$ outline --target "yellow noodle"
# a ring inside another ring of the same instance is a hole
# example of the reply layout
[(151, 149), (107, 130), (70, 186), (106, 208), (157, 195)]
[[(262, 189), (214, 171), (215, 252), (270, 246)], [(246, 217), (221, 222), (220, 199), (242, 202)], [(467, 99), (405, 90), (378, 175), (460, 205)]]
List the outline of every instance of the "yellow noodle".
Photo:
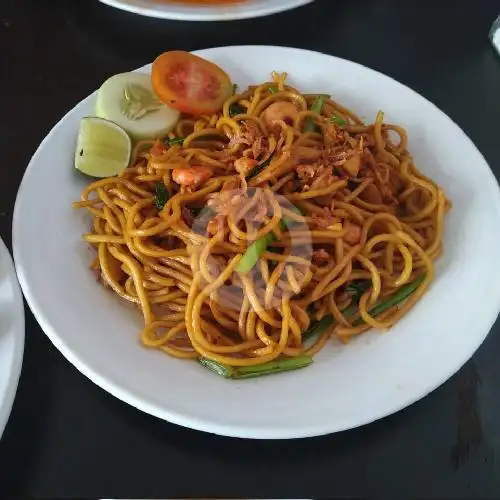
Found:
[[(318, 94), (304, 94), (286, 83), (287, 73), (272, 73), (272, 79), (228, 98), (218, 113), (196, 116), (183, 115), (168, 138), (185, 137), (182, 143), (171, 146), (152, 140), (135, 143), (130, 167), (118, 176), (89, 183), (73, 206), (90, 213), (89, 230), (82, 238), (98, 252), (91, 269), (109, 290), (140, 308), (145, 323), (139, 338), (145, 346), (185, 360), (202, 356), (232, 366), (256, 366), (282, 356), (316, 355), (332, 336), (344, 342), (370, 329), (389, 329), (415, 305), (434, 279), (434, 261), (442, 254), (445, 216), (451, 205), (440, 186), (417, 170), (409, 153), (407, 132), (398, 125), (383, 123), (383, 112), (378, 113), (373, 124), (364, 124), (358, 116), (329, 97), (318, 115), (310, 109)], [(375, 316), (372, 308), (424, 274), (424, 278), (407, 300)], [(310, 344), (304, 335), (313, 323), (330, 314), (334, 323)], [(169, 193), (163, 207), (156, 198), (159, 183)], [(356, 155), (360, 158), (355, 175), (346, 165)], [(352, 292), (364, 281), (364, 292)], [(251, 258), (250, 270), (240, 270)], [(233, 105), (241, 107), (235, 115)]]

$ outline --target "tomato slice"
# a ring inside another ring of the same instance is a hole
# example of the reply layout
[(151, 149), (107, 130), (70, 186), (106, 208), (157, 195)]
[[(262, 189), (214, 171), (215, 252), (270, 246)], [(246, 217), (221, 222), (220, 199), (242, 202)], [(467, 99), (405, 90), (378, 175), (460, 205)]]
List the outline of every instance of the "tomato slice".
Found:
[(210, 114), (217, 112), (222, 108), (224, 101), (232, 95), (232, 85), (230, 77), (220, 68), (213, 63), (187, 52), (181, 51), (170, 51), (162, 54), (154, 61), (151, 74), (153, 88), (161, 101), (167, 105), (181, 112), (195, 115)]

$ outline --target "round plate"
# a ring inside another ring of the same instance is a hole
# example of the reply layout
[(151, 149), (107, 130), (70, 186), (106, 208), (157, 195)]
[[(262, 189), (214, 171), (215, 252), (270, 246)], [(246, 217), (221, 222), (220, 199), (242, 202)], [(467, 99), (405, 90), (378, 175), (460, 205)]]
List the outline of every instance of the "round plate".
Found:
[(374, 120), (377, 110), (385, 110), (386, 121), (404, 126), (409, 134), (409, 147), (419, 168), (443, 186), (454, 205), (445, 222), (444, 254), (436, 266), (437, 278), (419, 304), (388, 333), (367, 332), (344, 347), (332, 341), (316, 358), (314, 364), (305, 370), (244, 381), (225, 381), (193, 362), (178, 360), (140, 346), (138, 334), (142, 326), (140, 313), (97, 284), (89, 266), (94, 255), (80, 238), (90, 227), (89, 218), (81, 211), (72, 211), (71, 202), (78, 199), (87, 182), (73, 172), (74, 147), (80, 119), (93, 112), (95, 94), (82, 101), (59, 122), (41, 144), (30, 163), (18, 194), (13, 221), (14, 252), (20, 281), (29, 304), (46, 334), (71, 363), (97, 384), (124, 401), (144, 411), (174, 423), (219, 434), (251, 438), (292, 438), (319, 435), (359, 426), (400, 410), (430, 392), (456, 372), (481, 344), (495, 320), (500, 306), (500, 262), (496, 256), (500, 243), (500, 192), (495, 178), (484, 159), (460, 128), (425, 98), (388, 77), (354, 63), (318, 53), (289, 48), (269, 47), (227, 47), (200, 51), (196, 53), (221, 65), (241, 87), (267, 80), (271, 71), (288, 71), (291, 84), (307, 93), (326, 92), (367, 120)]
[(25, 329), (24, 320), (24, 308), (22, 294), (16, 276), (11, 257), (3, 241), (0, 238), (0, 437), (1, 437), (10, 414), (17, 388), (23, 359)]
[(278, 13), (311, 3), (315, 0), (247, 0), (243, 3), (234, 5), (224, 4), (212, 6), (189, 5), (179, 2), (164, 0), (100, 0), (102, 3), (134, 13), (152, 17), (176, 20), (193, 21), (200, 21), (233, 20), (260, 17)]

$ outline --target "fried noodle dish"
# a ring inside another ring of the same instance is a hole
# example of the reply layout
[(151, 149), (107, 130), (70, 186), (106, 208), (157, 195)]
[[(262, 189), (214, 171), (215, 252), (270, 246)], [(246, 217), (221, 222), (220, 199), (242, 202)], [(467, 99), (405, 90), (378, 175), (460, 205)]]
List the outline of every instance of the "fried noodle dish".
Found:
[(83, 237), (98, 253), (92, 266), (100, 283), (139, 308), (145, 321), (140, 337), (144, 346), (155, 348), (177, 358), (196, 358), (228, 368), (247, 367), (249, 376), (261, 365), (308, 359), (320, 351), (332, 337), (344, 342), (370, 329), (388, 329), (398, 322), (419, 300), (434, 279), (433, 263), (442, 251), (444, 216), (451, 205), (439, 185), (418, 171), (407, 148), (407, 134), (401, 126), (385, 123), (382, 111), (370, 125), (325, 94), (304, 94), (286, 82), (286, 74), (273, 73), (271, 80), (230, 96), (216, 113), (196, 116), (184, 113), (167, 139), (144, 140), (135, 145), (131, 164), (118, 176), (98, 180), (86, 187), (75, 207), (87, 209), (92, 217), (91, 231)]

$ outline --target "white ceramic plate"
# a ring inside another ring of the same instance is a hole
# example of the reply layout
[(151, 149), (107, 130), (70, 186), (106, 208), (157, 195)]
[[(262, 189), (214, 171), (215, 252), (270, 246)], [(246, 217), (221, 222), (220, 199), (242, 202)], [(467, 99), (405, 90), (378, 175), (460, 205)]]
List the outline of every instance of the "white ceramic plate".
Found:
[(0, 437), (1, 437), (10, 414), (17, 388), (23, 359), (25, 329), (24, 320), (24, 310), (22, 294), (17, 279), (11, 257), (3, 241), (0, 238)]
[(94, 255), (81, 240), (81, 234), (88, 231), (90, 221), (85, 214), (71, 210), (71, 201), (78, 199), (86, 181), (77, 177), (72, 169), (76, 134), (82, 117), (93, 113), (94, 93), (75, 107), (49, 133), (30, 162), (18, 194), (13, 225), (15, 259), (22, 288), (37, 319), (56, 347), (85, 375), (118, 398), (150, 414), (184, 426), (225, 435), (255, 438), (288, 438), (320, 435), (358, 426), (391, 414), (419, 399), (444, 382), (468, 360), (487, 335), (500, 308), (500, 262), (497, 255), (500, 244), (500, 200), (498, 184), (483, 157), (458, 126), (427, 100), (390, 78), (352, 62), (317, 53), (289, 48), (267, 47), (224, 47), (196, 52), (222, 66), (240, 86), (265, 81), (272, 70), (289, 72), (291, 83), (306, 92), (326, 92), (370, 121), (380, 109), (385, 111), (387, 121), (402, 125), (409, 131), (409, 147), (419, 168), (443, 186), (455, 205), (446, 220), (444, 254), (437, 266), (437, 279), (419, 304), (390, 333), (366, 333), (345, 347), (331, 343), (310, 368), (286, 374), (238, 382), (221, 379), (192, 362), (174, 360), (159, 352), (143, 349), (138, 340), (142, 316), (98, 284), (88, 267)]
[(206, 6), (182, 4), (181, 2), (152, 0), (99, 0), (108, 5), (138, 14), (152, 17), (176, 20), (193, 21), (207, 21), (226, 20), (224, 21), (260, 17), (278, 13), (311, 3), (314, 0), (247, 0), (241, 4), (231, 5), (224, 5)]

